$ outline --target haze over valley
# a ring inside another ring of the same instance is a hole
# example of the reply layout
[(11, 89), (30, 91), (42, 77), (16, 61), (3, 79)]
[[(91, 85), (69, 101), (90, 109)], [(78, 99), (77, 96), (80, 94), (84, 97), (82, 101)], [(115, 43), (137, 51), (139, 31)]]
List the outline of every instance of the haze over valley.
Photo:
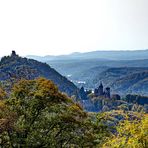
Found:
[(148, 148), (148, 28), (148, 0), (41, 0), (4, 0), (0, 2), (0, 148)]
[(111, 87), (113, 92), (119, 93), (123, 95), (123, 94), (127, 94), (130, 93), (135, 94), (148, 95), (148, 78), (147, 80), (148, 72), (148, 50), (138, 50), (136, 51), (97, 51), (82, 53), (74, 53), (69, 55), (53, 56), (38, 57), (36, 56), (28, 56), (29, 58), (33, 58), (40, 61), (48, 63), (51, 67), (55, 68), (58, 72), (65, 76), (70, 80), (73, 82), (80, 88), (83, 86), (87, 89), (93, 89), (94, 87), (98, 87), (98, 86), (101, 80), (103, 82), (105, 86), (109, 86)]

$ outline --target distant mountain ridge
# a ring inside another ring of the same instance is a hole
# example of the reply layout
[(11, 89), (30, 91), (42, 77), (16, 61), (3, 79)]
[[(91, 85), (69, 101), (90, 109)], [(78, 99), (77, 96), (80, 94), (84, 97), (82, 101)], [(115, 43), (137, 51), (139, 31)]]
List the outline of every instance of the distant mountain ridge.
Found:
[(147, 73), (148, 67), (148, 50), (136, 50), (134, 51), (97, 51), (82, 53), (74, 53), (69, 55), (55, 56), (49, 56), (51, 57), (46, 56), (47, 63), (56, 69), (61, 74), (66, 76), (74, 82), (78, 87), (82, 87), (83, 86), (86, 88), (91, 89), (99, 86), (100, 81), (104, 82), (104, 85), (111, 86), (111, 88), (114, 92), (118, 92), (122, 94), (129, 93), (135, 93), (144, 95), (148, 95), (148, 85), (147, 87), (148, 79)]
[(39, 56), (31, 55), (26, 57), (31, 58), (41, 61), (60, 60), (80, 59), (101, 59), (118, 60), (131, 60), (144, 59), (148, 59), (148, 49), (144, 50), (132, 50), (120, 51), (122, 50), (118, 51), (95, 51), (80, 53), (78, 52), (66, 55), (52, 56), (53, 55), (47, 56), (49, 55), (45, 56)]
[(34, 79), (38, 77), (44, 77), (51, 80), (58, 86), (61, 91), (66, 93), (71, 96), (72, 95), (76, 94), (78, 89), (77, 88), (76, 86), (65, 77), (60, 74), (55, 70), (48, 65), (49, 64), (39, 62), (35, 60), (19, 57), (13, 50), (11, 56), (6, 56), (1, 59), (0, 64), (0, 81), (3, 81), (8, 80), (11, 78), (15, 78), (19, 79), (23, 78), (28, 79)]

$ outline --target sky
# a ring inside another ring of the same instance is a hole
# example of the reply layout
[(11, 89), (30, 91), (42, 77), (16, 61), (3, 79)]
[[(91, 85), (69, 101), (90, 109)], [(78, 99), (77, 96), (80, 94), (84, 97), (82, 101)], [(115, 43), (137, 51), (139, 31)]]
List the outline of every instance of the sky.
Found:
[(10, 54), (13, 49), (20, 55), (38, 55), (42, 56), (47, 55), (53, 55), (68, 54), (74, 52), (83, 52), (99, 50), (131, 50), (148, 49), (148, 0), (1, 0), (0, 3), (0, 56)]

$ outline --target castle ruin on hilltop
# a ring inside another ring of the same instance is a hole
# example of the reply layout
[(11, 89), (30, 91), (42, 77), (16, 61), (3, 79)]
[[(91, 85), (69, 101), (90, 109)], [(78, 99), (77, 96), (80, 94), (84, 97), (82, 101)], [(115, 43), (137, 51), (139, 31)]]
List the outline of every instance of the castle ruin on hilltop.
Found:
[(99, 86), (99, 87), (94, 90), (94, 95), (97, 97), (101, 96), (100, 97), (102, 96), (106, 98), (110, 98), (110, 87), (106, 87), (104, 91), (102, 81)]
[(102, 81), (97, 89), (96, 87), (94, 90), (95, 91), (89, 90), (85, 90), (84, 87), (81, 87), (80, 92), (79, 90), (80, 96), (80, 98), (83, 100), (87, 100), (88, 99), (87, 95), (88, 97), (88, 94), (93, 93), (95, 97), (98, 97), (111, 98), (110, 87), (106, 87), (104, 90), (103, 86)]

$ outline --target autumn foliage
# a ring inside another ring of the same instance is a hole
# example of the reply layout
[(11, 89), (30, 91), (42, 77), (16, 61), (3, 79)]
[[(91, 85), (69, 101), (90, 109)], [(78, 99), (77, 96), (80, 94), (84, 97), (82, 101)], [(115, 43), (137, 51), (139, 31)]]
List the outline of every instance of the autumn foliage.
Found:
[(10, 97), (0, 102), (0, 145), (3, 147), (53, 147), (81, 147), (83, 146), (88, 147), (92, 147), (100, 143), (101, 140), (96, 142), (96, 135), (98, 131), (106, 131), (106, 129), (102, 127), (96, 126), (90, 121), (88, 115), (83, 110), (79, 104), (75, 103), (69, 98), (65, 95), (59, 92), (57, 87), (50, 81), (43, 78), (41, 78), (34, 80), (22, 80), (14, 85)]
[[(88, 113), (84, 111), (82, 107), (64, 94), (59, 92), (58, 88), (54, 85), (52, 81), (43, 78), (39, 78), (34, 80), (20, 80), (18, 83), (14, 85), (10, 93), (7, 94), (1, 87), (0, 92), (0, 147), (13, 148), (17, 147), (28, 148), (36, 147), (53, 148), (57, 148), (61, 147), (68, 148), (80, 148), (78, 147), (91, 148), (101, 147), (110, 148), (129, 148), (139, 148), (141, 147), (146, 148), (148, 145), (147, 141), (148, 129), (148, 118), (146, 114), (142, 114), (134, 113), (130, 117), (128, 113), (120, 111), (118, 112), (93, 113)], [(122, 119), (117, 120), (118, 116)]]

